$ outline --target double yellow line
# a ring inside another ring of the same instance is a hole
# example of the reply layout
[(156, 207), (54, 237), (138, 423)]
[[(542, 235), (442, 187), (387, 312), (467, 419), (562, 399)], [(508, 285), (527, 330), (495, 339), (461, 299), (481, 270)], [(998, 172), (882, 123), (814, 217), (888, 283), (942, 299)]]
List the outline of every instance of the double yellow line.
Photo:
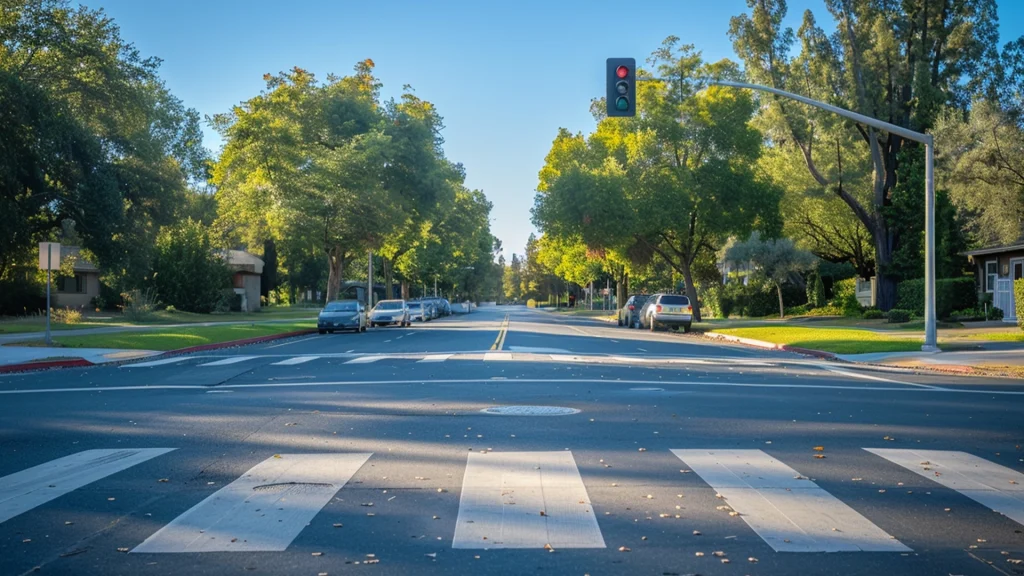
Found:
[(502, 350), (504, 345), (508, 329), (509, 323), (509, 316), (507, 313), (502, 323), (497, 337), (495, 341), (490, 348), (490, 350)]

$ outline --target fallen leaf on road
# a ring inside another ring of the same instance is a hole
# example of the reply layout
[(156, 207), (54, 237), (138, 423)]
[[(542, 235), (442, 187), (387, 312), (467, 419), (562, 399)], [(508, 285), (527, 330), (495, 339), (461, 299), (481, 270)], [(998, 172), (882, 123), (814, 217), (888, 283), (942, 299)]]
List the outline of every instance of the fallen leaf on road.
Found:
[(380, 560), (375, 558), (373, 559), (369, 559), (364, 561), (364, 564), (376, 564), (380, 562)]
[(542, 510), (542, 511), (539, 512), (540, 516), (547, 516), (546, 512)]
[(343, 526), (343, 524), (339, 523), (334, 523), (333, 526), (335, 528), (339, 528)]
[(620, 552), (631, 552), (631, 549), (625, 546), (621, 546), (619, 549)]
[(727, 558), (722, 558), (721, 561), (721, 563), (726, 564), (730, 563), (730, 560)]
[(436, 558), (437, 554), (438, 553), (428, 553), (424, 555), (431, 558)]
[(752, 563), (757, 563), (758, 561), (759, 560), (755, 557), (748, 557), (748, 561)]
[(555, 551), (553, 547), (549, 544), (545, 544), (544, 549), (550, 551), (548, 552), (553, 552)]
[(72, 525), (75, 524), (71, 521), (65, 521), (64, 525)]
[(821, 459), (827, 458), (826, 457), (826, 456), (822, 454), (813, 454), (814, 458)]
[(22, 543), (30, 543), (31, 541), (31, 539), (23, 539)]
[(638, 451), (641, 452), (645, 452), (648, 450), (645, 448), (639, 448)]
[(319, 557), (323, 555), (323, 553), (321, 552), (312, 552), (311, 555), (315, 557)]
[(824, 447), (822, 446), (817, 446), (813, 447), (813, 450), (816, 451), (820, 452), (824, 450)]
[(169, 482), (169, 479), (165, 478), (162, 478), (157, 481), (161, 483), (165, 483)]
[(702, 535), (701, 531), (695, 530), (693, 532), (693, 535), (698, 536)]
[(723, 551), (714, 551), (713, 554), (713, 556), (718, 557), (725, 557), (726, 555), (727, 554)]
[(125, 547), (121, 547), (117, 548), (117, 551), (123, 553), (127, 553), (129, 550), (129, 548)]
[(699, 557), (703, 557), (704, 555), (704, 553), (702, 552), (695, 552), (695, 556)]

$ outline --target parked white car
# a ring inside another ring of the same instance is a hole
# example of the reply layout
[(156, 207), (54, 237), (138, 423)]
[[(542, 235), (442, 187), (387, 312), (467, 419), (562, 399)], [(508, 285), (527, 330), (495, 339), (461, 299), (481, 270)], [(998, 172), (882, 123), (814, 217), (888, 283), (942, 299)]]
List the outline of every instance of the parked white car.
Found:
[(384, 300), (376, 304), (370, 313), (369, 321), (370, 327), (389, 325), (410, 326), (409, 311), (408, 306), (405, 300)]

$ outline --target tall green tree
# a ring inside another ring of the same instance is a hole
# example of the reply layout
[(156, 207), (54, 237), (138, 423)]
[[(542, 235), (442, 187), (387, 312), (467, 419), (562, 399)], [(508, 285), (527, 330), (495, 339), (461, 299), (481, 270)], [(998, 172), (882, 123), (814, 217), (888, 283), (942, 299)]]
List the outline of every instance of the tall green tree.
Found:
[(764, 239), (756, 232), (747, 240), (734, 243), (726, 250), (725, 257), (729, 262), (744, 263), (752, 263), (759, 274), (775, 289), (778, 298), (780, 319), (784, 317), (785, 313), (782, 291), (782, 286), (794, 280), (801, 273), (811, 268), (815, 262), (815, 257), (809, 252), (797, 248), (791, 239)]
[(177, 225), (163, 228), (157, 238), (151, 283), (161, 301), (181, 310), (199, 313), (209, 313), (215, 309), (222, 295), (222, 290), (230, 286), (230, 276), (224, 258), (216, 252), (209, 229), (201, 223), (190, 219)]
[[(959, 2), (864, 0), (824, 0), (824, 5), (835, 27), (830, 34), (808, 9), (797, 32), (782, 25), (787, 13), (786, 0), (748, 0), (749, 13), (732, 18), (729, 34), (751, 81), (801, 94), (918, 131), (930, 131), (944, 106), (965, 108), (973, 95), (986, 91), (999, 63), (996, 6), (994, 0), (966, 0)], [(897, 280), (902, 272), (894, 267), (894, 256), (907, 238), (919, 235), (922, 224), (914, 229), (894, 225), (892, 207), (899, 192), (896, 183), (915, 167), (901, 162), (903, 150), (919, 146), (899, 136), (841, 120), (831, 114), (776, 97), (767, 98), (760, 120), (772, 145), (791, 150), (821, 189), (837, 197), (870, 233), (874, 247), (878, 306), (886, 311), (895, 304)], [(870, 175), (868, 183), (861, 182), (864, 174)]]

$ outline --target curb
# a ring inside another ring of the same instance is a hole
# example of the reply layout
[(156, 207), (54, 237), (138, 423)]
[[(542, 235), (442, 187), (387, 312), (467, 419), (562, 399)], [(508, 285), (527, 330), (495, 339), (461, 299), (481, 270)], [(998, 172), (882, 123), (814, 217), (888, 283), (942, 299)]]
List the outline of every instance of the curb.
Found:
[[(195, 346), (168, 351), (146, 357), (148, 359), (164, 358), (183, 354), (248, 345), (316, 333), (317, 329), (305, 329), (291, 332)], [(6, 373), (32, 371), (60, 368), (84, 367), (104, 365), (120, 365), (139, 360), (139, 357), (127, 360), (108, 362), (98, 364), (82, 358), (67, 358), (69, 359), (38, 362), (27, 362), (0, 366), (0, 373)]]
[(835, 354), (830, 352), (812, 349), (745, 338), (728, 335), (715, 332), (705, 332), (704, 336), (716, 339), (728, 341), (765, 349), (791, 352), (829, 360), (839, 360)]
[(0, 366), (0, 373), (8, 373), (41, 370), (56, 368), (62, 368), (79, 367), (94, 366), (95, 364), (83, 358), (70, 358), (63, 360), (57, 360), (21, 363)]

